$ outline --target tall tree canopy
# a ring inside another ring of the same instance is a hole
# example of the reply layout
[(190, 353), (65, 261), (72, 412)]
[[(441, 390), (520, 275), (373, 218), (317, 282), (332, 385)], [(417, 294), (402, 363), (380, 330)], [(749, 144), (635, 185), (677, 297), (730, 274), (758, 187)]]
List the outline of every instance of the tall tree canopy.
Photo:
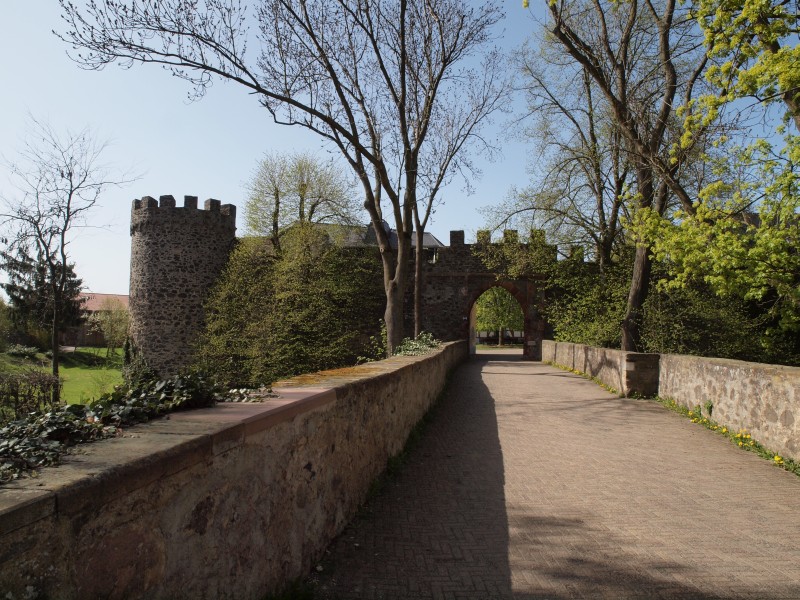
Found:
[(328, 223), (355, 224), (359, 222), (358, 216), (360, 205), (354, 198), (353, 185), (333, 162), (324, 162), (310, 153), (295, 153), (291, 154), (267, 153), (259, 162), (249, 186), (249, 195), (245, 209), (246, 226), (250, 234), (269, 236), (275, 248), (279, 250), (281, 233), (286, 227), (296, 223)]
[(563, 53), (553, 39), (544, 35), (536, 35), (533, 43), (526, 46), (515, 61), (521, 75), (517, 84), (527, 99), (528, 111), (518, 120), (524, 135), (535, 150), (529, 169), (532, 181), (522, 189), (513, 189), (505, 202), (485, 210), (492, 226), (496, 228), (511, 226), (524, 231), (532, 228), (545, 230), (549, 241), (562, 247), (581, 246), (604, 270), (623, 240), (622, 217), (626, 190), (630, 184), (632, 166), (624, 147), (624, 140), (597, 85), (585, 69)]
[[(200, 96), (215, 77), (230, 80), (256, 95), (276, 123), (305, 127), (339, 149), (360, 182), (381, 252), (386, 300), (385, 317), (389, 351), (402, 340), (403, 298), (408, 271), (414, 212), (417, 206), (421, 166), (435, 174), (451, 172), (468, 143), (481, 140), (477, 128), (505, 97), (503, 62), (491, 49), (493, 29), (502, 16), (499, 2), (464, 3), (458, 0), (386, 1), (335, 0), (328, 3), (302, 0), (263, 0), (247, 4), (234, 0), (209, 0), (199, 3), (176, 0), (103, 0), (79, 7), (67, 0), (60, 0), (68, 30), (61, 35), (80, 51), (74, 58), (86, 67), (99, 69), (112, 62), (160, 64), (191, 83)], [(392, 218), (398, 234), (398, 246), (395, 252), (381, 221)], [(258, 50), (249, 50), (255, 40)]]
[(496, 331), (498, 335), (498, 343), (502, 346), (505, 332), (509, 330), (520, 331), (524, 328), (524, 317), (519, 302), (505, 288), (494, 286), (483, 293), (476, 301), (476, 329), (480, 331)]
[[(800, 328), (800, 260), (797, 249), (800, 238), (800, 72), (799, 17), (791, 2), (696, 0), (695, 15), (704, 32), (707, 51), (713, 63), (706, 74), (712, 88), (693, 103), (687, 104), (682, 145), (692, 143), (698, 131), (718, 121), (726, 111), (739, 113), (756, 123), (749, 136), (734, 137), (716, 136), (714, 142), (724, 153), (708, 159), (714, 177), (700, 190), (694, 211), (682, 211), (668, 219), (644, 211), (635, 222), (640, 234), (654, 240), (653, 251), (666, 264), (670, 277), (665, 286), (687, 289), (700, 283), (726, 300), (753, 303), (767, 313), (771, 337), (764, 338), (765, 345)], [(783, 138), (765, 135), (772, 124)], [(772, 108), (783, 108), (783, 118), (775, 120)]]

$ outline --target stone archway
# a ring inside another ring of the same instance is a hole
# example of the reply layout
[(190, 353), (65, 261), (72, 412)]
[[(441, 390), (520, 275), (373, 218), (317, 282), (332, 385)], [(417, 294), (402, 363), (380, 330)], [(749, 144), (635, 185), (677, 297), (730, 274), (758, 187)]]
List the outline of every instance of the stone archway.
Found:
[[(482, 289), (478, 287), (469, 302), (470, 306), (468, 314), (468, 335), (470, 350), (470, 354), (475, 354), (477, 342), (476, 335), (476, 330), (477, 304), (480, 297), (488, 291), (495, 287), (505, 289), (517, 302), (524, 317), (526, 314), (526, 306), (528, 294), (519, 288), (519, 281), (498, 279)], [(523, 325), (523, 331), (526, 326)]]
[(478, 297), (491, 287), (500, 286), (512, 293), (522, 307), (524, 318), (524, 339), (523, 358), (530, 360), (541, 360), (541, 343), (546, 325), (541, 316), (541, 278), (521, 279), (498, 279), (495, 273), (491, 272), (473, 252), (473, 246), (464, 243), (464, 231), (451, 231), (449, 247), (439, 248), (435, 262), (425, 265), (423, 272), (424, 282), (422, 298), (423, 329), (432, 333), (436, 337), (445, 341), (471, 338), (470, 314)]

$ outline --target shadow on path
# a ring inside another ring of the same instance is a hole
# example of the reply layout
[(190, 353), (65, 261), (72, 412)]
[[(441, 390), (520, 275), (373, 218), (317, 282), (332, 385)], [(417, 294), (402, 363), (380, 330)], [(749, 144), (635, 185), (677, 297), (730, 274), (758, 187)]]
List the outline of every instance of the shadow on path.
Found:
[(412, 447), (399, 474), (389, 478), (379, 492), (371, 498), (358, 517), (329, 548), (318, 572), (314, 576), (315, 598), (433, 598), (456, 597), (493, 598), (509, 597), (511, 593), (508, 557), (508, 524), (506, 518), (503, 466), (494, 401), (487, 387), (482, 382), (478, 359), (460, 368), (454, 375), (446, 393), (435, 408), (419, 442)]
[[(800, 548), (784, 529), (796, 510), (798, 485), (703, 431), (697, 432), (656, 405), (613, 397), (590, 382), (508, 354), (480, 354), (458, 368), (420, 440), (410, 450), (405, 463), (368, 502), (360, 514), (331, 545), (310, 580), (316, 599), (513, 599), (517, 600), (583, 598), (800, 598)], [(772, 501), (769, 514), (755, 514), (729, 489), (752, 461), (751, 484), (737, 490), (755, 496), (763, 491)], [(669, 447), (653, 442), (654, 431), (677, 445)], [(695, 456), (709, 457), (709, 469), (699, 468)]]

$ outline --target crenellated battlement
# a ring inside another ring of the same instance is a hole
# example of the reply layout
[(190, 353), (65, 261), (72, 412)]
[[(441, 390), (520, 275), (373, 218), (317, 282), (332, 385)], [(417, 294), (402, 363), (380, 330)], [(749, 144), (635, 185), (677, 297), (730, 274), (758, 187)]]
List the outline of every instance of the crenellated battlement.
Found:
[(161, 195), (158, 200), (150, 196), (144, 196), (140, 199), (133, 199), (131, 217), (131, 234), (145, 223), (171, 221), (178, 223), (184, 221), (187, 225), (194, 226), (202, 221), (208, 224), (216, 223), (223, 227), (235, 229), (236, 211), (235, 205), (222, 203), (215, 199), (206, 199), (202, 208), (198, 207), (198, 196), (184, 196), (184, 203), (182, 207), (177, 206), (173, 195)]
[(151, 368), (164, 375), (173, 374), (189, 364), (191, 347), (202, 329), (204, 320), (203, 302), (225, 265), (235, 242), (236, 206), (213, 199), (205, 200), (203, 208), (198, 208), (197, 196), (184, 196), (184, 206), (178, 207), (173, 196), (164, 194), (158, 200), (147, 195), (133, 201), (131, 216), (131, 269), (130, 292), (131, 338)]

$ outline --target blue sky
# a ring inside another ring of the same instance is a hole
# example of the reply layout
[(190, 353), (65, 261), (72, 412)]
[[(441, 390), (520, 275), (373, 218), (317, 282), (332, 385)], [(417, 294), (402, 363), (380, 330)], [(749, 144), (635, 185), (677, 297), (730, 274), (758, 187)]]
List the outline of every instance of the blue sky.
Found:
[[(75, 233), (70, 252), (86, 288), (92, 292), (128, 293), (130, 247), (129, 228), (131, 200), (147, 195), (171, 194), (180, 200), (185, 195), (197, 195), (201, 200), (211, 197), (243, 207), (246, 183), (264, 151), (311, 150), (324, 155), (327, 151), (316, 137), (300, 128), (275, 125), (256, 99), (237, 86), (218, 82), (201, 101), (188, 101), (189, 85), (152, 65), (138, 65), (126, 70), (113, 65), (100, 72), (82, 70), (65, 54), (69, 48), (50, 32), (63, 29), (56, 0), (1, 0), (0, 9), (0, 85), (0, 157), (13, 161), (24, 139), (28, 115), (50, 123), (56, 130), (91, 128), (98, 139), (110, 141), (104, 158), (119, 169), (141, 174), (140, 179), (125, 188), (108, 190), (91, 216), (90, 226)], [(484, 176), (474, 183), (475, 193), (467, 197), (458, 183), (443, 191), (444, 204), (437, 209), (428, 230), (448, 244), (450, 229), (465, 229), (468, 241), (485, 222), (478, 209), (504, 199), (510, 187), (526, 184), (526, 145), (506, 138), (506, 125), (498, 123), (493, 132), (503, 140), (503, 157), (493, 163), (479, 164)], [(536, 25), (518, 0), (508, 1), (503, 46), (511, 51), (519, 47)], [(13, 195), (5, 170), (0, 166), (0, 195)]]

